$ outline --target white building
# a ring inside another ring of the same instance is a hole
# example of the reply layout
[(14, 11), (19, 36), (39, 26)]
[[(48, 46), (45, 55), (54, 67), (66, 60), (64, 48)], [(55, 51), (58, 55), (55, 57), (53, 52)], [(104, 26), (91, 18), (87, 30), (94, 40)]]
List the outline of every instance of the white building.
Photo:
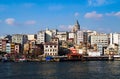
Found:
[(114, 44), (118, 44), (118, 54), (120, 54), (120, 33), (110, 33), (110, 45)]
[(0, 39), (0, 51), (2, 51), (2, 39)]
[(36, 39), (36, 35), (32, 34), (29, 34), (28, 36), (27, 34), (28, 40), (35, 40)]
[(118, 35), (120, 34), (116, 33), (110, 33), (110, 44), (116, 44), (114, 43), (118, 44)]
[(106, 34), (98, 34), (94, 35), (91, 35), (90, 38), (90, 42), (93, 47), (95, 43), (96, 45), (97, 43), (97, 50), (102, 56), (104, 54), (103, 49), (103, 47), (107, 47), (108, 45), (108, 40), (109, 42), (108, 37), (108, 35)]
[(58, 44), (56, 43), (50, 42), (48, 42), (44, 44), (44, 56), (58, 56)]
[(72, 39), (70, 38), (74, 39), (75, 37), (75, 33), (73, 32), (69, 32), (68, 35), (68, 39)]
[(77, 31), (77, 44), (79, 45), (81, 41), (83, 44), (83, 31)]
[(120, 56), (120, 33), (118, 36), (118, 53)]
[(77, 37), (76, 35), (77, 41), (76, 39), (78, 46), (80, 43), (80, 42), (84, 43), (84, 44), (88, 42), (88, 33), (86, 32), (81, 31), (77, 31)]
[(50, 42), (51, 38), (55, 36), (57, 32), (57, 30), (53, 30), (45, 29), (47, 30), (39, 31), (37, 34), (37, 43), (40, 44), (41, 43)]
[(45, 42), (50, 42), (50, 41), (54, 34), (52, 30), (46, 29), (45, 34), (46, 34), (45, 37), (46, 38)]
[(28, 41), (28, 39), (27, 35), (19, 34), (15, 34), (13, 35), (12, 36), (12, 42), (14, 43), (18, 43), (23, 45), (24, 44)]
[(66, 32), (57, 32), (56, 37), (59, 38), (59, 41), (67, 41), (68, 35), (68, 33)]
[(37, 44), (44, 43), (45, 41), (45, 32), (43, 31), (39, 31), (37, 34)]
[(104, 34), (98, 34), (96, 35), (91, 35), (90, 37), (90, 41), (91, 45), (98, 44), (96, 45), (100, 44), (104, 47), (107, 47), (108, 45), (108, 35)]

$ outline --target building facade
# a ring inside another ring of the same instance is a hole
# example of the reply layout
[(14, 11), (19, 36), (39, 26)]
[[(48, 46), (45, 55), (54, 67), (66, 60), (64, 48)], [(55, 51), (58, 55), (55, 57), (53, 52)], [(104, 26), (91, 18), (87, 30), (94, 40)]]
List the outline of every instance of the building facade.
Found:
[(120, 33), (110, 33), (110, 45), (117, 44), (118, 46), (118, 54), (120, 54)]
[(45, 43), (44, 46), (44, 56), (58, 56), (58, 44), (57, 43), (47, 42), (49, 43)]
[(39, 31), (37, 34), (37, 44), (44, 43), (45, 42), (45, 38), (46, 36), (45, 31)]
[[(109, 43), (108, 35), (104, 34), (97, 34), (95, 35), (91, 35), (90, 38), (90, 42), (92, 47), (96, 47), (95, 51), (101, 52), (99, 53), (102, 55), (104, 55), (104, 51), (103, 48), (107, 47), (109, 45), (108, 41)], [(94, 46), (95, 45), (97, 46)]]
[(56, 37), (59, 38), (59, 41), (67, 41), (68, 37), (68, 33), (66, 32), (57, 32)]
[(35, 34), (29, 34), (28, 36), (27, 34), (28, 40), (33, 40), (37, 39), (37, 35)]
[(6, 53), (11, 53), (11, 44), (10, 43), (6, 43)]
[(26, 43), (28, 40), (28, 39), (27, 35), (18, 34), (14, 34), (13, 36), (12, 34), (12, 42), (14, 43), (18, 43), (22, 45)]

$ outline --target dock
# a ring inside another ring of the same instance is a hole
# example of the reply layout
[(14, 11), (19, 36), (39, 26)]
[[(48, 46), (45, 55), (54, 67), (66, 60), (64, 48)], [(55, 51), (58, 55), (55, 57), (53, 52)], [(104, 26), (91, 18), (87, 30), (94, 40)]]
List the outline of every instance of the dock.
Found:
[(83, 56), (82, 60), (85, 61), (105, 61), (114, 60), (114, 58), (110, 56)]

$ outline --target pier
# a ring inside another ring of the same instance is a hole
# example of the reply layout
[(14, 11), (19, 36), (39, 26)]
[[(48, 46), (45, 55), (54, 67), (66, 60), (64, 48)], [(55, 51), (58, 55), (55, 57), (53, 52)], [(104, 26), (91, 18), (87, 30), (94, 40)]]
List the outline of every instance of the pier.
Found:
[(105, 56), (83, 56), (82, 60), (85, 61), (104, 61), (113, 60), (114, 58), (113, 57)]

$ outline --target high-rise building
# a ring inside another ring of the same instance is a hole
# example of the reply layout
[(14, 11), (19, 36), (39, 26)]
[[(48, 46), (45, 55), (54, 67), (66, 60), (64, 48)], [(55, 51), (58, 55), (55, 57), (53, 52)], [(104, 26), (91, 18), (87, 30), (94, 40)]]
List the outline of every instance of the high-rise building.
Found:
[(110, 45), (114, 44), (118, 44), (118, 54), (120, 54), (120, 33), (110, 33)]
[(45, 31), (39, 31), (37, 34), (37, 44), (44, 43), (45, 41)]
[(15, 34), (13, 35), (12, 36), (12, 42), (14, 43), (18, 43), (22, 45), (26, 43), (28, 40), (28, 39), (27, 35), (19, 34)]
[(100, 52), (101, 56), (102, 55), (104, 54), (103, 49), (103, 48), (108, 46), (108, 40), (109, 42), (108, 37), (108, 35), (106, 34), (98, 34), (94, 35), (91, 35), (90, 38), (90, 42), (92, 46), (96, 45), (97, 47), (97, 51)]
[(77, 44), (80, 45), (78, 44), (82, 43), (84, 44), (88, 42), (88, 33), (86, 32), (81, 31), (77, 31)]
[(68, 33), (66, 32), (57, 32), (56, 37), (59, 38), (59, 41), (67, 41), (68, 37)]
[(57, 32), (57, 30), (53, 30), (45, 29), (47, 30), (39, 31), (37, 34), (37, 44), (48, 42), (50, 42), (50, 41), (53, 36), (54, 38)]

